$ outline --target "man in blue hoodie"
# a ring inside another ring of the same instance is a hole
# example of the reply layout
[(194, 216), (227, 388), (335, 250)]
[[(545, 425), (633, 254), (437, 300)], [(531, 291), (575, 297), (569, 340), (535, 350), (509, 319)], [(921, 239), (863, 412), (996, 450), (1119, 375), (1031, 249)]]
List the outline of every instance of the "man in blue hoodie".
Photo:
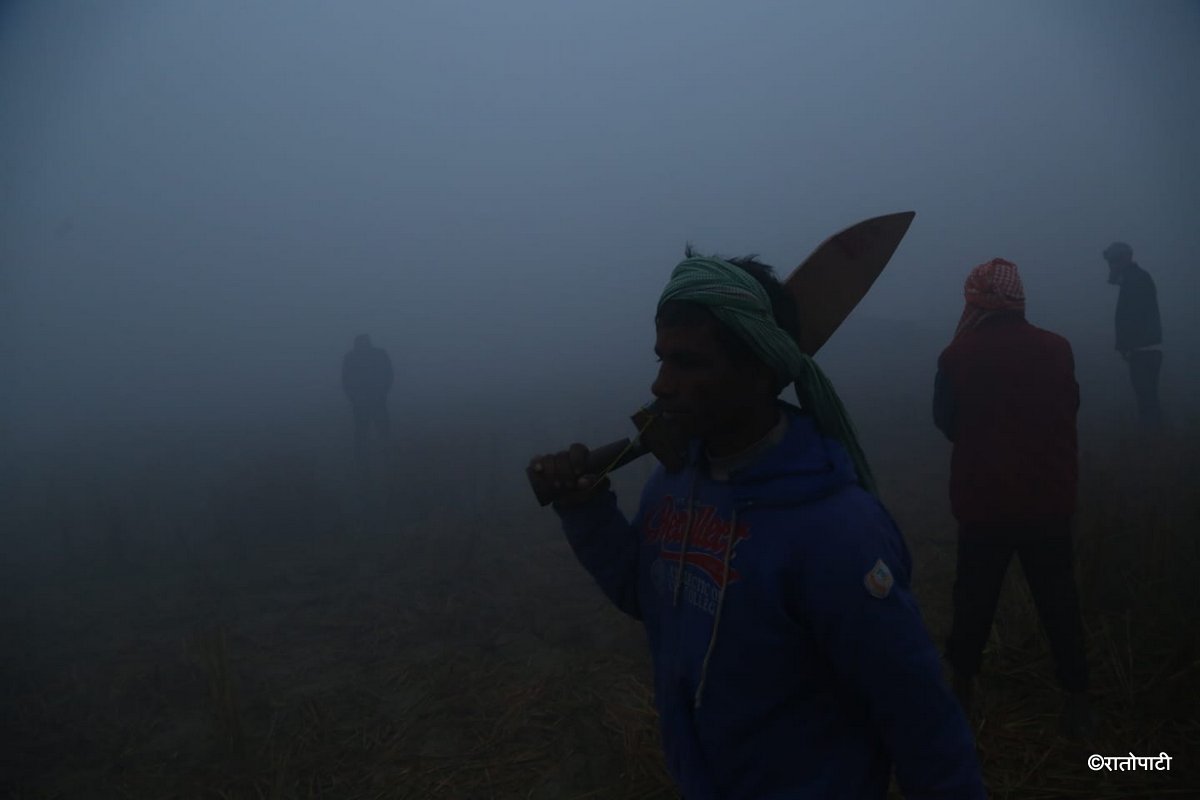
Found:
[[(687, 466), (672, 474), (659, 466), (644, 487), (637, 516), (627, 522), (603, 476), (585, 475), (588, 450), (582, 445), (534, 459), (529, 466), (541, 490), (556, 494), (555, 507), (577, 557), (616, 606), (644, 624), (653, 659), (655, 700), (668, 769), (686, 800), (880, 799), (886, 796), (892, 771), (907, 799), (973, 800), (986, 797), (969, 727), (943, 678), (941, 663), (910, 590), (911, 559), (900, 532), (873, 492), (872, 478), (845, 412), (824, 375), (795, 343), (795, 306), (764, 264), (690, 256), (674, 270), (657, 308), (655, 350), (662, 365), (652, 388), (661, 409), (692, 437)], [(780, 390), (794, 381), (801, 408), (779, 401)]]

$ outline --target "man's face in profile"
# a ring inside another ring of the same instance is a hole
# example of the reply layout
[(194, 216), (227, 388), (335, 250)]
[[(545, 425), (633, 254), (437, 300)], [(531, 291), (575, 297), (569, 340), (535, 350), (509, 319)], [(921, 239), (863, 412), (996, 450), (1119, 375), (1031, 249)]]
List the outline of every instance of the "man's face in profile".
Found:
[(656, 341), (655, 352), (661, 362), (652, 390), (662, 408), (683, 432), (703, 439), (722, 429), (736, 428), (756, 399), (753, 389), (757, 375), (751, 365), (736, 363), (727, 349), (718, 339), (716, 320), (702, 324), (690, 325), (656, 325)]

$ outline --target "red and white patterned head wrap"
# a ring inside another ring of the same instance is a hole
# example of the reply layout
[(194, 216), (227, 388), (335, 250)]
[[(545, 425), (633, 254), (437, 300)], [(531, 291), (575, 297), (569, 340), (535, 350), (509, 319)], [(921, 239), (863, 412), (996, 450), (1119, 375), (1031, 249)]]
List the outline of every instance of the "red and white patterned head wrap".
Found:
[(1017, 266), (1011, 262), (997, 258), (976, 267), (972, 270), (965, 282), (964, 293), (966, 304), (955, 333), (956, 337), (973, 328), (985, 319), (1000, 311), (1012, 311), (1025, 312), (1025, 295)]

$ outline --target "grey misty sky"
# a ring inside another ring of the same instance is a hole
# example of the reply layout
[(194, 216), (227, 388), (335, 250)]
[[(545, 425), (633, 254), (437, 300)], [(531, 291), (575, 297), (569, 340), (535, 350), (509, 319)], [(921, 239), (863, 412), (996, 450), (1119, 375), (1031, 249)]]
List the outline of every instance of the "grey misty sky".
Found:
[(1022, 266), (1034, 321), (1070, 334), (1108, 336), (1113, 301), (1098, 251), (1113, 238), (1127, 239), (1160, 284), (1168, 330), (1194, 337), (1200, 172), (1200, 3), (920, 3), (662, 2), (189, 2), (152, 2), (9, 2), (0, 11), (0, 262), (3, 271), (5, 371), (18, 377), (8, 411), (21, 415), (50, 398), (90, 396), (98, 408), (203, 408), (335, 393), (337, 360), (358, 331), (370, 331), (423, 390), (470, 391), (510, 370), (548, 386), (580, 359), (650, 359), (653, 302), (686, 241), (726, 255), (755, 251), (785, 274), (825, 236), (864, 216), (911, 208), (919, 215), (906, 243), (856, 314), (923, 320), (949, 331), (961, 307), (961, 283), (970, 266), (997, 255)]

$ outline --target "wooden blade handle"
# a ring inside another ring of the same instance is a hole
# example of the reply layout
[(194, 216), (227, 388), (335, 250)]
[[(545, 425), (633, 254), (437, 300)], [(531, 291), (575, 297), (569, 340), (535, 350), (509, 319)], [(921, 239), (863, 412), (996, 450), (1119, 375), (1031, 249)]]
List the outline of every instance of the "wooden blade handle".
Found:
[[(651, 452), (639, 441), (624, 438), (589, 451), (586, 467), (586, 474), (598, 475), (610, 468), (615, 470)], [(532, 471), (527, 468), (527, 473), (536, 498), (541, 506), (547, 506), (556, 499), (556, 494), (549, 492), (539, 492)]]

